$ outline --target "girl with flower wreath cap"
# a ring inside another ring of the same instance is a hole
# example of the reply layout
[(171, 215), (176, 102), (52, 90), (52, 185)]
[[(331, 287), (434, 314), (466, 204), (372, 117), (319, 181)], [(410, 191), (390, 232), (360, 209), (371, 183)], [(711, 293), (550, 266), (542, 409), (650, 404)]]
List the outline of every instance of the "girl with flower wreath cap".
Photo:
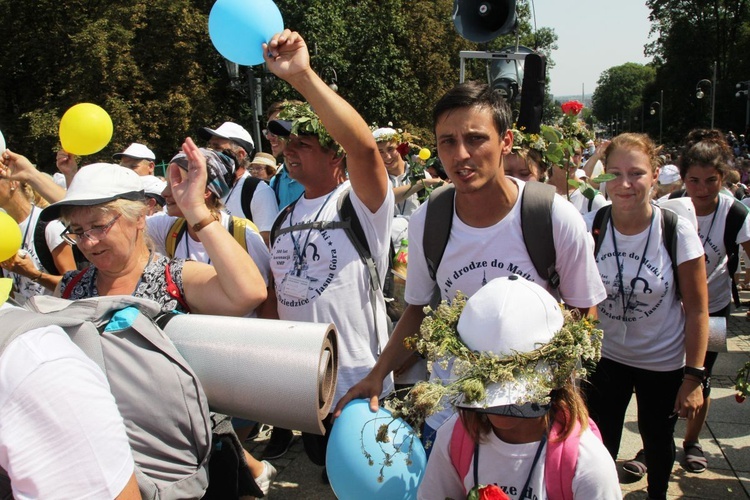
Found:
[[(514, 275), (492, 280), (463, 304), (463, 298), (456, 299), (452, 306), (443, 305), (425, 322), (417, 345), (431, 357), (445, 354), (446, 348), (458, 356), (453, 369), (457, 380), (443, 388), (459, 411), (439, 429), (418, 494), (419, 499), (452, 498), (545, 499), (549, 498), (618, 499), (622, 497), (614, 462), (589, 424), (588, 414), (574, 380), (575, 375), (586, 375), (581, 363), (594, 363), (599, 355), (601, 332), (588, 320), (574, 320), (570, 313), (564, 313), (554, 298), (539, 285)], [(429, 384), (414, 390), (423, 394), (430, 391)]]

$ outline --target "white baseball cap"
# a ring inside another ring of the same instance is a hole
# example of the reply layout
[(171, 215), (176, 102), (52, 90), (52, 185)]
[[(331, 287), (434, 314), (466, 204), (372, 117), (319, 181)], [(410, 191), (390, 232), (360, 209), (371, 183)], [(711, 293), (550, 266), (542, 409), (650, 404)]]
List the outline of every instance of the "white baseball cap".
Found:
[(146, 197), (154, 198), (162, 205), (166, 204), (162, 193), (167, 186), (167, 182), (152, 175), (146, 175), (144, 176), (139, 176), (141, 180), (144, 191)]
[(238, 124), (233, 122), (225, 122), (216, 129), (212, 129), (205, 127), (198, 130), (198, 136), (202, 139), (206, 141), (210, 140), (211, 136), (215, 136), (233, 141), (240, 145), (246, 152), (251, 157), (255, 148), (251, 134), (244, 128)]
[(41, 219), (47, 221), (59, 218), (61, 208), (65, 206), (93, 206), (103, 204), (117, 199), (138, 200), (145, 200), (145, 195), (141, 177), (133, 171), (114, 164), (102, 163), (97, 163), (81, 167), (74, 177), (63, 199), (43, 209), (40, 216)]
[[(457, 329), (462, 341), (473, 351), (490, 352), (500, 357), (532, 351), (550, 342), (555, 334), (563, 327), (564, 318), (558, 302), (541, 286), (515, 275), (491, 280), (468, 300), (458, 321)], [(520, 377), (510, 382), (492, 383), (485, 387), (486, 397), (482, 400), (466, 404), (462, 396), (456, 406), (488, 413), (527, 418), (533, 418), (545, 415), (550, 407), (530, 401), (535, 390), (529, 385), (534, 382)], [(551, 381), (552, 375), (545, 363), (539, 362), (537, 373), (549, 372)]]
[(658, 175), (657, 182), (662, 185), (671, 184), (677, 182), (681, 180), (679, 169), (676, 165), (672, 164), (668, 164), (661, 167)]
[(114, 154), (113, 157), (114, 160), (118, 160), (125, 156), (137, 159), (144, 159), (148, 160), (155, 161), (155, 155), (153, 151), (146, 146), (142, 144), (138, 143), (133, 143), (126, 148), (123, 152)]

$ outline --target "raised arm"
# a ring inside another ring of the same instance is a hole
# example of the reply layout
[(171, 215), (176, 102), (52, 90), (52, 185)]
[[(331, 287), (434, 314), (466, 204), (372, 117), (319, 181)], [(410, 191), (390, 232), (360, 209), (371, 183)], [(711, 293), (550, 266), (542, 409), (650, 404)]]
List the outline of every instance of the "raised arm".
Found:
[(56, 184), (50, 176), (38, 170), (26, 157), (6, 149), (0, 161), (0, 177), (27, 183), (45, 199), (50, 203), (54, 203), (63, 199), (65, 195), (65, 190)]
[(265, 282), (255, 263), (249, 255), (225, 228), (214, 219), (204, 200), (207, 177), (205, 158), (191, 139), (187, 138), (182, 148), (188, 159), (188, 171), (184, 180), (179, 166), (173, 164), (169, 170), (169, 180), (173, 196), (189, 225), (200, 225), (200, 239), (213, 265), (203, 264), (189, 261), (185, 263), (183, 274), (183, 284), (185, 292), (185, 299), (193, 312), (223, 315), (242, 316), (252, 311), (264, 301), (267, 295)]
[(383, 202), (390, 186), (386, 171), (371, 132), (365, 121), (350, 104), (330, 88), (310, 67), (308, 50), (304, 40), (297, 32), (287, 30), (275, 35), (268, 44), (263, 45), (265, 61), (269, 70), (289, 83), (302, 94), (315, 111), (330, 134), (346, 151), (347, 168), (352, 187), (358, 196), (371, 212), (376, 212)]

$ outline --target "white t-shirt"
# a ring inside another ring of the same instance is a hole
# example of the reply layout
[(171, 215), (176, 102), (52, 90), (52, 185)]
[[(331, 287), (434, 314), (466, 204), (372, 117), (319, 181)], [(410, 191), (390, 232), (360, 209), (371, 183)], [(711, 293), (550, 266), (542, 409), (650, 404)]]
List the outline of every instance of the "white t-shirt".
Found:
[[(513, 208), (503, 219), (491, 227), (477, 228), (464, 224), (454, 211), (450, 235), (443, 257), (437, 272), (437, 282), (441, 291), (441, 299), (451, 301), (458, 290), (470, 297), (485, 284), (495, 278), (516, 274), (547, 288), (554, 295), (558, 294), (570, 307), (593, 307), (606, 297), (593, 256), (593, 240), (587, 231), (581, 216), (571, 204), (555, 195), (552, 206), (553, 237), (557, 256), (555, 266), (560, 278), (560, 285), (557, 291), (551, 290), (538, 274), (530, 258), (523, 239), (521, 224), (521, 201), (525, 183), (516, 179), (511, 179), (519, 186), (518, 198)], [(405, 298), (408, 304), (422, 305), (430, 302), (435, 283), (430, 277), (423, 250), (423, 240), (427, 203), (412, 215), (409, 226), (409, 259)], [(427, 424), (436, 429), (451, 415), (452, 410), (448, 409), (427, 419)], [(436, 363), (432, 367), (432, 380), (449, 378), (450, 366), (446, 370)]]
[[(343, 229), (317, 230), (304, 229), (281, 234), (272, 242), (271, 263), (276, 290), (279, 317), (283, 320), (332, 323), (337, 327), (339, 346), (339, 371), (334, 406), (350, 387), (368, 374), (388, 340), (385, 308), (382, 299), (382, 284), (387, 266), (391, 222), (393, 218), (394, 195), (390, 189), (381, 206), (374, 214), (359, 200), (354, 190), (350, 190), (351, 201), (363, 228), (381, 280), (381, 288), (377, 292), (381, 299), (377, 301), (377, 331), (370, 299), (370, 282), (369, 273)], [(301, 197), (281, 225), (280, 229), (307, 222), (340, 220), (337, 208), (338, 199), (351, 184), (347, 181), (328, 195), (312, 199)], [(391, 391), (393, 381), (389, 378), (384, 385), (383, 396)], [(299, 264), (294, 261), (301, 257)]]
[[(245, 239), (248, 253), (253, 259), (268, 286), (270, 275), (270, 255), (259, 233), (247, 226), (245, 232)], [(178, 217), (161, 215), (147, 217), (147, 228), (149, 235), (154, 241), (155, 252), (169, 257), (166, 251), (166, 242), (169, 231)], [(175, 246), (175, 255), (171, 258), (180, 258), (193, 260), (199, 262), (210, 264), (211, 260), (201, 241), (192, 240), (186, 231)], [(229, 229), (230, 216), (224, 212), (220, 212), (220, 222), (225, 229)]]
[(7, 471), (11, 479), (14, 497), (18, 499), (57, 498), (113, 498), (123, 490), (134, 470), (134, 463), (124, 424), (103, 373), (69, 338), (59, 327), (53, 326), (29, 331), (11, 342), (0, 357), (0, 466)]
[(67, 189), (67, 184), (65, 176), (61, 172), (57, 172), (52, 175), (52, 178), (54, 182), (54, 183), (64, 189)]
[[(720, 192), (718, 206), (714, 213), (704, 216), (697, 216), (698, 224), (698, 233), (706, 255), (706, 271), (708, 279), (709, 312), (716, 312), (727, 306), (731, 301), (731, 277), (728, 272), (727, 266), (728, 260), (724, 243), (724, 234), (727, 216), (735, 198), (734, 198)], [(746, 217), (735, 241), (739, 244), (750, 241), (750, 217)]]
[[(261, 232), (270, 231), (278, 213), (279, 209), (274, 192), (266, 182), (260, 180), (255, 189), (250, 204), (252, 215), (252, 220)], [(233, 215), (244, 218), (249, 218), (250, 214), (244, 214), (241, 202), (241, 193), (245, 181), (250, 175), (246, 172), (235, 184), (227, 195), (222, 200), (225, 205), (226, 212)]]
[[(395, 216), (400, 216), (409, 218), (420, 205), (419, 196), (419, 192), (418, 192), (411, 195), (406, 199), (395, 205)], [(407, 165), (405, 172), (399, 176), (389, 176), (392, 186), (395, 188), (410, 184), (409, 177), (410, 171)], [(432, 178), (429, 173), (425, 172), (425, 178), (430, 179)]]
[[(270, 263), (270, 254), (260, 234), (248, 226), (245, 231), (245, 239), (248, 253), (252, 258), (264, 279), (264, 283), (268, 286), (271, 274)], [(169, 257), (166, 251), (166, 242), (169, 232), (177, 217), (171, 216), (152, 216), (147, 218), (147, 230), (154, 242), (155, 252)], [(174, 258), (188, 259), (204, 263), (211, 264), (211, 260), (202, 243), (191, 238), (186, 230), (176, 245)], [(230, 219), (228, 214), (221, 212), (221, 223), (228, 231)], [(255, 317), (255, 313), (251, 313), (250, 317)]]
[[(34, 244), (34, 234), (41, 212), (40, 208), (33, 206), (31, 212), (27, 218), (19, 224), (22, 237), (22, 244), (21, 249), (27, 252), (27, 258), (30, 258), (35, 268), (49, 274), (59, 274), (56, 269), (48, 270), (44, 268), (38, 257)], [(15, 297), (19, 304), (25, 303), (28, 298), (38, 295), (52, 295), (52, 291), (24, 276), (4, 271), (3, 274), (13, 278), (14, 282)], [(51, 251), (65, 242), (60, 235), (66, 227), (58, 220), (54, 220), (47, 224), (45, 231), (45, 239), (48, 247)]]
[[(586, 215), (590, 213), (594, 213), (604, 206), (611, 204), (601, 193), (597, 193), (592, 201), (584, 196), (580, 189), (575, 189), (570, 194), (570, 201), (582, 215)], [(589, 210), (589, 204), (591, 201), (591, 210)]]
[[(607, 298), (598, 305), (599, 326), (604, 332), (602, 356), (626, 365), (654, 371), (668, 371), (680, 369), (684, 364), (685, 355), (684, 314), (681, 303), (676, 294), (672, 264), (662, 238), (662, 211), (654, 207), (654, 215), (648, 249), (644, 252), (649, 233), (649, 227), (637, 235), (623, 235), (609, 224), (596, 260), (603, 284), (607, 290)], [(677, 265), (704, 255), (697, 232), (686, 219), (679, 217), (677, 228)], [(620, 290), (618, 267), (618, 258), (624, 274), (623, 287), (624, 297)], [(623, 322), (623, 304), (626, 300), (628, 309)], [(614, 249), (613, 234), (616, 240), (617, 256)]]
[[(530, 496), (522, 496), (522, 490), (530, 472), (539, 443), (510, 444), (502, 441), (490, 431), (486, 442), (479, 444), (478, 479), (480, 485), (496, 484), (512, 499), (531, 498), (537, 500), (544, 500), (548, 497), (544, 483), (546, 447), (542, 450), (529, 482)], [(614, 462), (603, 444), (588, 428), (581, 436), (578, 459), (572, 483), (574, 499), (593, 500), (621, 499), (622, 495)], [(428, 500), (448, 498), (462, 499), (474, 485), (474, 467), (472, 459), (467, 476), (459, 478), (450, 456), (450, 441), (458, 415), (454, 415), (438, 432), (418, 494), (419, 500)]]

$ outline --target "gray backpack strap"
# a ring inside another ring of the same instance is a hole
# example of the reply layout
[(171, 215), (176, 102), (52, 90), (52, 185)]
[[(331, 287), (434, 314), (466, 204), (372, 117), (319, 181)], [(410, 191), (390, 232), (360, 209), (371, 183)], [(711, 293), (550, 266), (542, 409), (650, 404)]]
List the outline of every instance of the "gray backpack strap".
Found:
[(554, 242), (552, 222), (552, 206), (556, 190), (553, 186), (537, 182), (527, 182), (524, 187), (521, 202), (521, 221), (523, 238), (528, 253), (537, 272), (542, 279), (546, 280), (552, 289), (557, 289), (560, 283), (559, 275), (555, 269), (556, 253)]
[(429, 197), (424, 227), (423, 244), (425, 257), (431, 279), (436, 280), (436, 274), (449, 239), (453, 219), (455, 186), (448, 184), (432, 191)]

